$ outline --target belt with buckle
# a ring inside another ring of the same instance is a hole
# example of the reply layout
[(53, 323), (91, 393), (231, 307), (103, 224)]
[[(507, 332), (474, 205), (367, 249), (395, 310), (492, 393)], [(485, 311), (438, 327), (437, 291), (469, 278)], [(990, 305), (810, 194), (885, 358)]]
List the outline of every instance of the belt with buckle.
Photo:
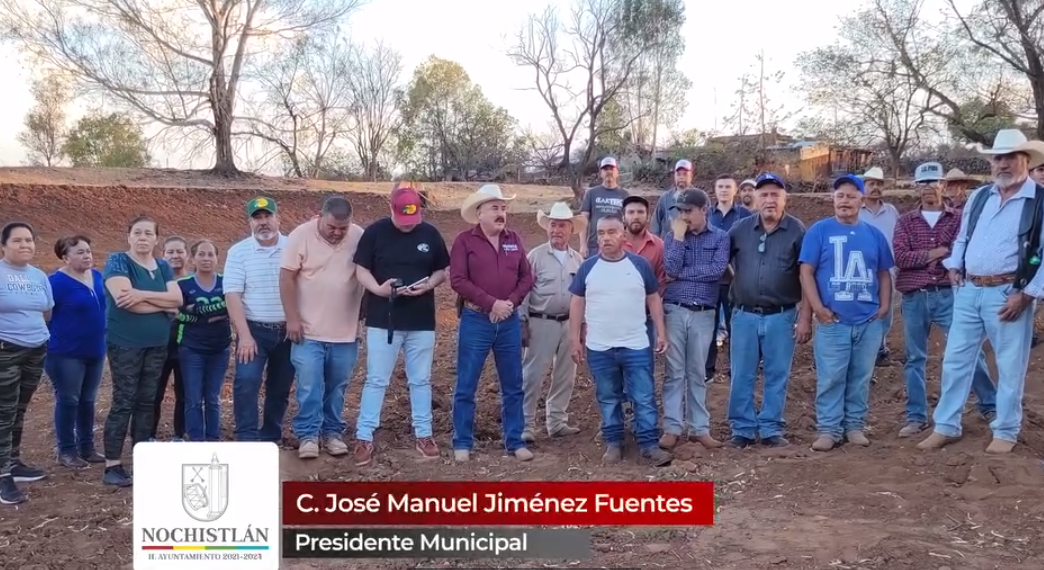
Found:
[(256, 326), (261, 328), (273, 330), (282, 330), (286, 328), (286, 322), (271, 322), (273, 323), (266, 322), (252, 321), (248, 321), (248, 324)]
[(480, 306), (469, 301), (465, 301), (462, 305), (466, 308), (480, 313), (487, 314), (490, 312)]
[(914, 291), (918, 292), (938, 292), (944, 290), (949, 290), (953, 287), (949, 284), (935, 284), (933, 285), (927, 285), (923, 287), (919, 288)]
[(967, 280), (979, 287), (993, 287), (1011, 284), (1015, 282), (1016, 276), (1014, 272), (1005, 274), (990, 276), (977, 276), (971, 275), (967, 276)]
[(531, 311), (528, 313), (531, 318), (536, 318), (554, 321), (559, 322), (564, 322), (569, 320), (569, 314), (561, 315), (553, 315), (537, 312)]
[(788, 305), (772, 306), (756, 306), (736, 305), (735, 308), (741, 311), (761, 315), (771, 315), (780, 314), (795, 308), (797, 304), (786, 304)]
[(694, 304), (696, 303), (689, 304), (678, 302), (671, 301), (667, 301), (666, 304), (678, 306), (694, 312), (698, 312), (710, 310), (716, 310), (716, 306), (712, 305)]

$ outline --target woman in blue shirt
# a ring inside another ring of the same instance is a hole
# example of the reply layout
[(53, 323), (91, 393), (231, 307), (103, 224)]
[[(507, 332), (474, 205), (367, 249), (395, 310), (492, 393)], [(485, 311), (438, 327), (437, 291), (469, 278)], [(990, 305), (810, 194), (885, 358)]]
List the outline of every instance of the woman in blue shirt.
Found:
[(18, 488), (17, 483), (38, 481), (47, 475), (41, 470), (27, 465), (20, 460), (20, 451), (25, 414), (29, 403), (40, 382), (50, 334), (46, 323), (54, 303), (50, 284), (45, 273), (30, 264), (35, 254), (35, 235), (31, 226), (22, 222), (13, 222), (4, 226), (0, 232), (0, 244), (4, 256), (0, 260), (0, 504), (12, 505), (24, 502), (28, 497)]
[(200, 240), (190, 247), (190, 259), (196, 269), (194, 273), (177, 281), (185, 300), (178, 317), (180, 324), (178, 335), (179, 356), (185, 399), (185, 427), (190, 441), (220, 441), (220, 397), (230, 356), (231, 330), (223, 289), (223, 277), (216, 272), (218, 253), (216, 246), (210, 240)]
[(130, 429), (133, 444), (150, 439), (153, 421), (154, 403), (162, 371), (167, 358), (171, 326), (170, 314), (176, 314), (182, 303), (181, 292), (166, 261), (154, 256), (160, 227), (152, 218), (141, 216), (132, 221), (128, 228), (128, 251), (114, 253), (109, 256), (103, 272), (107, 303), (107, 354), (113, 389), (112, 401), (104, 428), (104, 453), (106, 461), (103, 484), (121, 487), (132, 486), (132, 478), (123, 467), (121, 459), (126, 436)]
[(57, 240), (54, 247), (55, 254), (65, 264), (49, 277), (54, 299), (54, 307), (49, 325), (50, 340), (44, 368), (55, 389), (55, 405), (54, 416), (59, 465), (70, 468), (85, 468), (90, 463), (104, 463), (104, 457), (95, 451), (94, 437), (95, 403), (102, 376), (105, 357), (105, 291), (101, 273), (95, 270), (90, 238), (81, 234)]

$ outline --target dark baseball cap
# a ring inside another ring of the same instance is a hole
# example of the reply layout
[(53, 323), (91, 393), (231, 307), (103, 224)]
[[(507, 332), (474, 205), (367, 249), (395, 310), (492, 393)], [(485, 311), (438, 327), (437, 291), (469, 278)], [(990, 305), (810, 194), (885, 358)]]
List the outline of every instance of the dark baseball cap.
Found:
[(707, 193), (700, 189), (690, 189), (682, 192), (677, 198), (675, 203), (672, 207), (672, 209), (686, 210), (707, 207), (710, 201)]
[(630, 204), (635, 203), (639, 203), (644, 205), (648, 209), (650, 205), (647, 199), (641, 196), (635, 195), (631, 195), (624, 199), (622, 203), (622, 207), (625, 208)]
[(768, 185), (775, 185), (785, 190), (788, 188), (784, 180), (779, 176), (773, 173), (764, 173), (757, 178), (754, 185), (756, 190)]
[(252, 217), (256, 212), (263, 211), (273, 214), (277, 214), (277, 206), (275, 201), (269, 197), (255, 197), (247, 203), (246, 210), (248, 217)]

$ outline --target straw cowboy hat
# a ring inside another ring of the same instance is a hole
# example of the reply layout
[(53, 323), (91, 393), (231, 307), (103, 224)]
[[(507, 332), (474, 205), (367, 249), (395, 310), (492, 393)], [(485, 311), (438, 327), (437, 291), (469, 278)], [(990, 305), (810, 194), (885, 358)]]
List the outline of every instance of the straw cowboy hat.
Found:
[(872, 167), (865, 172), (861, 177), (865, 180), (874, 180), (884, 182), (885, 179), (883, 170), (879, 167)]
[(1044, 163), (1044, 141), (1029, 141), (1023, 132), (1017, 129), (1004, 129), (997, 132), (992, 149), (985, 149), (980, 146), (979, 153), (987, 155), (1002, 155), (1020, 152), (1028, 155), (1031, 168)]
[(569, 206), (564, 202), (557, 202), (551, 206), (550, 213), (546, 214), (540, 209), (537, 214), (537, 222), (540, 227), (547, 230), (552, 220), (565, 221), (569, 221), (573, 223), (573, 229), (575, 234), (582, 234), (586, 228), (587, 218), (581, 214), (573, 214)]
[(945, 174), (944, 181), (949, 182), (979, 182), (979, 180), (966, 174), (961, 170), (956, 168), (954, 168)]
[(468, 196), (463, 202), (461, 208), (461, 214), (463, 219), (470, 224), (479, 224), (477, 213), (480, 206), (485, 203), (492, 201), (511, 201), (515, 199), (516, 195), (508, 197), (504, 196), (500, 187), (494, 184), (489, 184), (481, 186), (475, 193)]

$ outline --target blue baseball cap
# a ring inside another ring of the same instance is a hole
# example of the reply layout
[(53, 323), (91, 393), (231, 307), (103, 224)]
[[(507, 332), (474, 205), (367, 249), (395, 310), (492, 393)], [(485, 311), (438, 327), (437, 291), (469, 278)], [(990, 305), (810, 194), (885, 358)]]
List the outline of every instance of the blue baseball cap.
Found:
[(832, 186), (833, 190), (837, 190), (842, 184), (849, 183), (855, 186), (860, 194), (865, 194), (865, 187), (863, 179), (859, 176), (852, 174), (844, 175), (835, 180)]
[(764, 186), (770, 184), (776, 185), (785, 190), (787, 187), (783, 179), (774, 173), (765, 173), (758, 177), (755, 182), (755, 189), (759, 189)]

